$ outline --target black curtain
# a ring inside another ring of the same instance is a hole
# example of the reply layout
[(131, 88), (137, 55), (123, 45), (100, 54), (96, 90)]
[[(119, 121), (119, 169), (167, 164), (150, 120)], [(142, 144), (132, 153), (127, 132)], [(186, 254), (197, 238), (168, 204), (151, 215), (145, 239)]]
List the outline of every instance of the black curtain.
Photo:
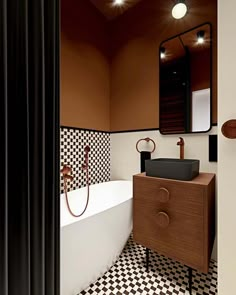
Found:
[(59, 243), (60, 233), (59, 178), (59, 0), (0, 0), (0, 169), (1, 173), (0, 190), (0, 295), (59, 295)]

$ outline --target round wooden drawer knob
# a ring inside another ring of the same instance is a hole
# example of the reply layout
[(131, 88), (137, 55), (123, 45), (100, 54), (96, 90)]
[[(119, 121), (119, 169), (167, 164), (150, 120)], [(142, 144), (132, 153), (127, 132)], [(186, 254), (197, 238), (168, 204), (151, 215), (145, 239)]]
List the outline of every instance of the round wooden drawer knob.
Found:
[(168, 214), (164, 212), (159, 212), (157, 215), (157, 223), (159, 227), (164, 228), (168, 227), (168, 226), (170, 222), (170, 220)]
[(163, 203), (168, 202), (170, 198), (170, 194), (168, 190), (166, 188), (162, 187), (161, 187), (158, 192), (157, 197), (158, 201), (162, 202)]

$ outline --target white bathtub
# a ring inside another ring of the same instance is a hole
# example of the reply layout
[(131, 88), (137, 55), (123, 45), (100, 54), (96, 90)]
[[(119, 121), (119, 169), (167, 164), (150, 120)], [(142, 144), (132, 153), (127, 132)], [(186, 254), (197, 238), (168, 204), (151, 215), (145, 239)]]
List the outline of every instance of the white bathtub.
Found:
[[(81, 217), (77, 218), (70, 215), (66, 206), (65, 197), (63, 193), (61, 196), (61, 295), (75, 295), (86, 288), (106, 272), (114, 263), (120, 254), (132, 230), (132, 181), (111, 181), (90, 186), (90, 199), (88, 207), (85, 213)], [(68, 193), (70, 204), (73, 212), (78, 214), (83, 210), (86, 200), (87, 191), (85, 187)]]

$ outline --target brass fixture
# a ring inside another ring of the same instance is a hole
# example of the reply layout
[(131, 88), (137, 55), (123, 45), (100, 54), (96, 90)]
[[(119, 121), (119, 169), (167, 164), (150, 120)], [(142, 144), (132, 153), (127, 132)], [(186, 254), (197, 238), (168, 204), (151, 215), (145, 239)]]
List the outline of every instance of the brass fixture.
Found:
[(88, 145), (84, 148), (85, 154), (85, 160), (83, 165), (82, 163), (82, 169), (86, 171), (86, 175), (87, 193), (87, 197), (86, 204), (83, 210), (80, 214), (74, 214), (70, 206), (68, 198), (67, 189), (67, 179), (72, 180), (73, 180), (73, 176), (69, 174), (72, 170), (70, 166), (64, 165), (60, 172), (63, 174), (64, 186), (65, 197), (68, 210), (70, 214), (74, 217), (79, 217), (83, 215), (87, 208), (89, 201), (90, 190), (89, 187), (90, 186), (89, 181), (89, 174), (88, 167), (89, 169), (88, 162), (88, 154), (90, 150), (90, 148)]
[(82, 163), (82, 169), (85, 170), (83, 169), (88, 169), (88, 154), (90, 150), (90, 148), (91, 147), (87, 146), (84, 148), (85, 154), (85, 160), (83, 165)]
[(71, 182), (73, 180), (73, 176), (71, 175), (65, 174), (63, 176), (65, 179), (69, 179)]
[(155, 151), (156, 145), (153, 139), (152, 139), (148, 137), (140, 139), (139, 139), (136, 144), (136, 149), (140, 154), (140, 150), (138, 149), (138, 145), (140, 141), (144, 141), (143, 140), (147, 142), (151, 141), (152, 142), (154, 146), (152, 151), (150, 152), (153, 153)]
[(60, 172), (62, 173), (63, 177), (64, 178), (68, 179), (72, 181), (73, 180), (73, 176), (68, 174), (71, 173), (72, 170), (70, 166), (66, 165), (63, 165), (63, 167)]
[(180, 146), (180, 159), (184, 159), (184, 143), (185, 145), (184, 140), (182, 137), (179, 137), (180, 141), (176, 142), (178, 143), (176, 144)]

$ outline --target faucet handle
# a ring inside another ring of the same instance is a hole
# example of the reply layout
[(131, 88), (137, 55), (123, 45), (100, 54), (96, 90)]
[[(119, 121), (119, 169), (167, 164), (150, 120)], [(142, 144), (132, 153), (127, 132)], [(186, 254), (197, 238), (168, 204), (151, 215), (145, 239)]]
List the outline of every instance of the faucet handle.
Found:
[(72, 169), (71, 168), (71, 167), (67, 165), (63, 165), (63, 167), (60, 172), (64, 175), (70, 173)]

